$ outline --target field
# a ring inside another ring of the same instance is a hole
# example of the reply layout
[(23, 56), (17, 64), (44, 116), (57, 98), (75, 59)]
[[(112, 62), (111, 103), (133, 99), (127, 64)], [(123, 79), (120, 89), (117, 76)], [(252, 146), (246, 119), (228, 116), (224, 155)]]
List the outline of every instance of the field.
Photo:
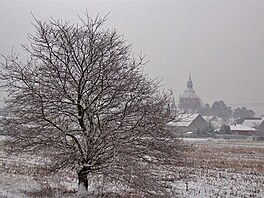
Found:
[[(200, 198), (207, 197), (239, 197), (243, 198), (252, 197), (264, 198), (264, 142), (259, 142), (248, 140), (234, 140), (212, 139), (184, 139), (187, 143), (193, 145), (193, 150), (188, 155), (188, 160), (192, 163), (187, 167), (179, 167), (180, 171), (182, 175), (178, 175), (184, 179), (173, 182), (172, 191), (172, 197)], [(48, 177), (42, 173), (45, 168), (44, 164), (37, 162), (35, 158), (30, 157), (8, 156), (3, 152), (2, 140), (0, 140), (0, 198), (6, 197), (73, 197), (77, 187), (77, 179), (74, 173), (65, 171)]]
[(264, 142), (259, 142), (247, 140), (220, 140), (210, 139), (208, 140), (190, 139), (185, 140), (194, 145), (194, 151), (190, 153), (190, 157), (193, 161), (192, 168), (186, 168), (189, 174), (189, 178), (184, 182), (175, 183), (175, 187), (177, 187), (179, 192), (177, 197), (239, 197), (243, 198), (252, 197), (257, 197), (259, 198), (264, 197)]

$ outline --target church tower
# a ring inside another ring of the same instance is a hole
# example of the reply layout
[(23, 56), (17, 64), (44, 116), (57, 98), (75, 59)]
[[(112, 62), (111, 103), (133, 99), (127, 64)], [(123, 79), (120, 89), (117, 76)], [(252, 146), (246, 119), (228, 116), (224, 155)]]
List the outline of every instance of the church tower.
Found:
[(180, 97), (179, 102), (179, 108), (185, 112), (186, 113), (191, 113), (189, 114), (197, 113), (201, 107), (202, 106), (202, 102), (200, 98), (198, 97), (193, 88), (193, 83), (191, 77), (191, 73), (189, 73), (189, 79), (187, 83), (187, 88), (184, 92)]

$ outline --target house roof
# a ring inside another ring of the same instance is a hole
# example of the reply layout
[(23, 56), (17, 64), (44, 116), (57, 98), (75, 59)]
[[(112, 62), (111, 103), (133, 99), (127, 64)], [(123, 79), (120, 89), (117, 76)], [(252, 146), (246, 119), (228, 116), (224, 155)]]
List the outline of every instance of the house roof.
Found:
[(198, 98), (196, 94), (194, 89), (193, 88), (193, 84), (191, 78), (191, 73), (189, 73), (189, 79), (187, 83), (187, 88), (182, 95), (182, 98), (186, 98), (184, 99), (191, 98)]
[(201, 116), (208, 122), (209, 122), (213, 120), (214, 119), (219, 119), (215, 116)]
[(240, 118), (236, 120), (237, 125), (238, 124), (242, 124), (245, 120), (260, 120), (263, 118), (255, 117), (252, 117), (248, 118)]
[(242, 125), (254, 128), (258, 128), (263, 121), (262, 119), (257, 119), (259, 120), (244, 120), (242, 124)]
[(240, 124), (235, 124), (237, 125), (230, 125), (230, 130), (233, 131), (256, 131), (256, 129), (251, 127)]
[(176, 121), (171, 121), (173, 122), (168, 123), (168, 125), (172, 126), (187, 127), (191, 125), (191, 123), (201, 114), (182, 114), (179, 116), (178, 117)]

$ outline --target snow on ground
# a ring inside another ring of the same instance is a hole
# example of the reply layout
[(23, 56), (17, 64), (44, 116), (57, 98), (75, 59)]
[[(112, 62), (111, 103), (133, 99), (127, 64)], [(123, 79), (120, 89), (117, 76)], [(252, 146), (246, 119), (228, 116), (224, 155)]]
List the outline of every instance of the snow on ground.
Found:
[(185, 182), (181, 181), (174, 183), (174, 187), (178, 190), (179, 194), (176, 197), (189, 197), (193, 198), (206, 197), (256, 197), (260, 198), (264, 197), (264, 142), (259, 142), (247, 140), (234, 140), (212, 139), (205, 141), (205, 139), (185, 139), (184, 141), (192, 144), (195, 149), (190, 155), (193, 160), (193, 166), (188, 170), (189, 174), (189, 178)]
[(31, 177), (23, 175), (13, 174), (2, 172), (0, 175), (0, 197), (6, 197), (11, 198), (9, 197), (15, 198), (19, 198), (24, 197), (25, 193), (26, 192), (39, 187), (39, 184), (35, 181)]
[[(184, 141), (195, 147), (188, 157), (192, 164), (187, 167), (181, 167), (187, 175), (185, 179), (173, 182), (172, 186), (173, 192), (172, 197), (188, 198), (233, 197), (253, 197), (260, 198), (264, 197), (264, 142), (258, 142), (250, 140), (235, 140), (213, 139), (184, 139)], [(40, 195), (43, 197), (72, 197), (76, 196), (73, 192), (77, 191), (77, 181), (75, 173), (69, 172), (62, 172), (55, 176), (45, 177), (42, 173), (43, 165), (38, 163), (34, 165), (34, 160), (31, 159), (27, 162), (28, 155), (24, 160), (18, 159), (14, 156), (6, 156), (1, 147), (1, 141), (5, 140), (1, 137), (0, 144), (0, 198), (23, 197), (36, 197)]]
[(0, 141), (3, 141), (7, 139), (7, 137), (2, 135), (0, 135)]
[(192, 173), (190, 178), (185, 182), (182, 181), (176, 182), (173, 185), (177, 193), (175, 197), (189, 197), (193, 198), (218, 197), (229, 197), (227, 198), (236, 197), (257, 197), (261, 198), (264, 197), (264, 179), (263, 175), (248, 174), (244, 173), (237, 173), (232, 170), (221, 170), (199, 169), (192, 169), (191, 171)]

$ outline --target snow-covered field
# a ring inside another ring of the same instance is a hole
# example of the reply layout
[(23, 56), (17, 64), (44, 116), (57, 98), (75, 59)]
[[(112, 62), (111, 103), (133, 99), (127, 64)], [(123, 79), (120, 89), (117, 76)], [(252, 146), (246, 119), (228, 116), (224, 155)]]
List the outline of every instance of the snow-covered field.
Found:
[[(264, 142), (257, 142), (249, 140), (234, 140), (212, 139), (184, 139), (187, 143), (192, 144), (194, 149), (189, 155), (189, 160), (192, 162), (190, 166), (180, 168), (183, 175), (183, 180), (173, 182), (173, 186), (174, 192), (172, 197), (200, 198), (219, 197), (239, 197), (243, 198), (250, 197), (264, 197)], [(5, 197), (64, 197), (73, 197), (77, 187), (77, 182), (76, 175), (71, 172), (61, 172), (56, 175), (47, 177), (43, 173), (45, 166), (34, 163), (34, 160), (28, 160), (22, 157), (8, 156), (3, 152), (3, 146), (1, 143), (4, 139), (0, 138), (0, 198)]]
[(187, 169), (189, 176), (185, 183), (180, 181), (173, 185), (178, 189), (178, 197), (202, 197), (239, 197), (243, 198), (252, 197), (256, 197), (260, 198), (264, 197), (264, 142), (258, 142), (247, 140), (234, 140), (208, 139), (210, 140), (202, 139), (185, 139), (185, 141), (193, 144), (195, 149), (190, 155), (193, 161), (192, 167)]

